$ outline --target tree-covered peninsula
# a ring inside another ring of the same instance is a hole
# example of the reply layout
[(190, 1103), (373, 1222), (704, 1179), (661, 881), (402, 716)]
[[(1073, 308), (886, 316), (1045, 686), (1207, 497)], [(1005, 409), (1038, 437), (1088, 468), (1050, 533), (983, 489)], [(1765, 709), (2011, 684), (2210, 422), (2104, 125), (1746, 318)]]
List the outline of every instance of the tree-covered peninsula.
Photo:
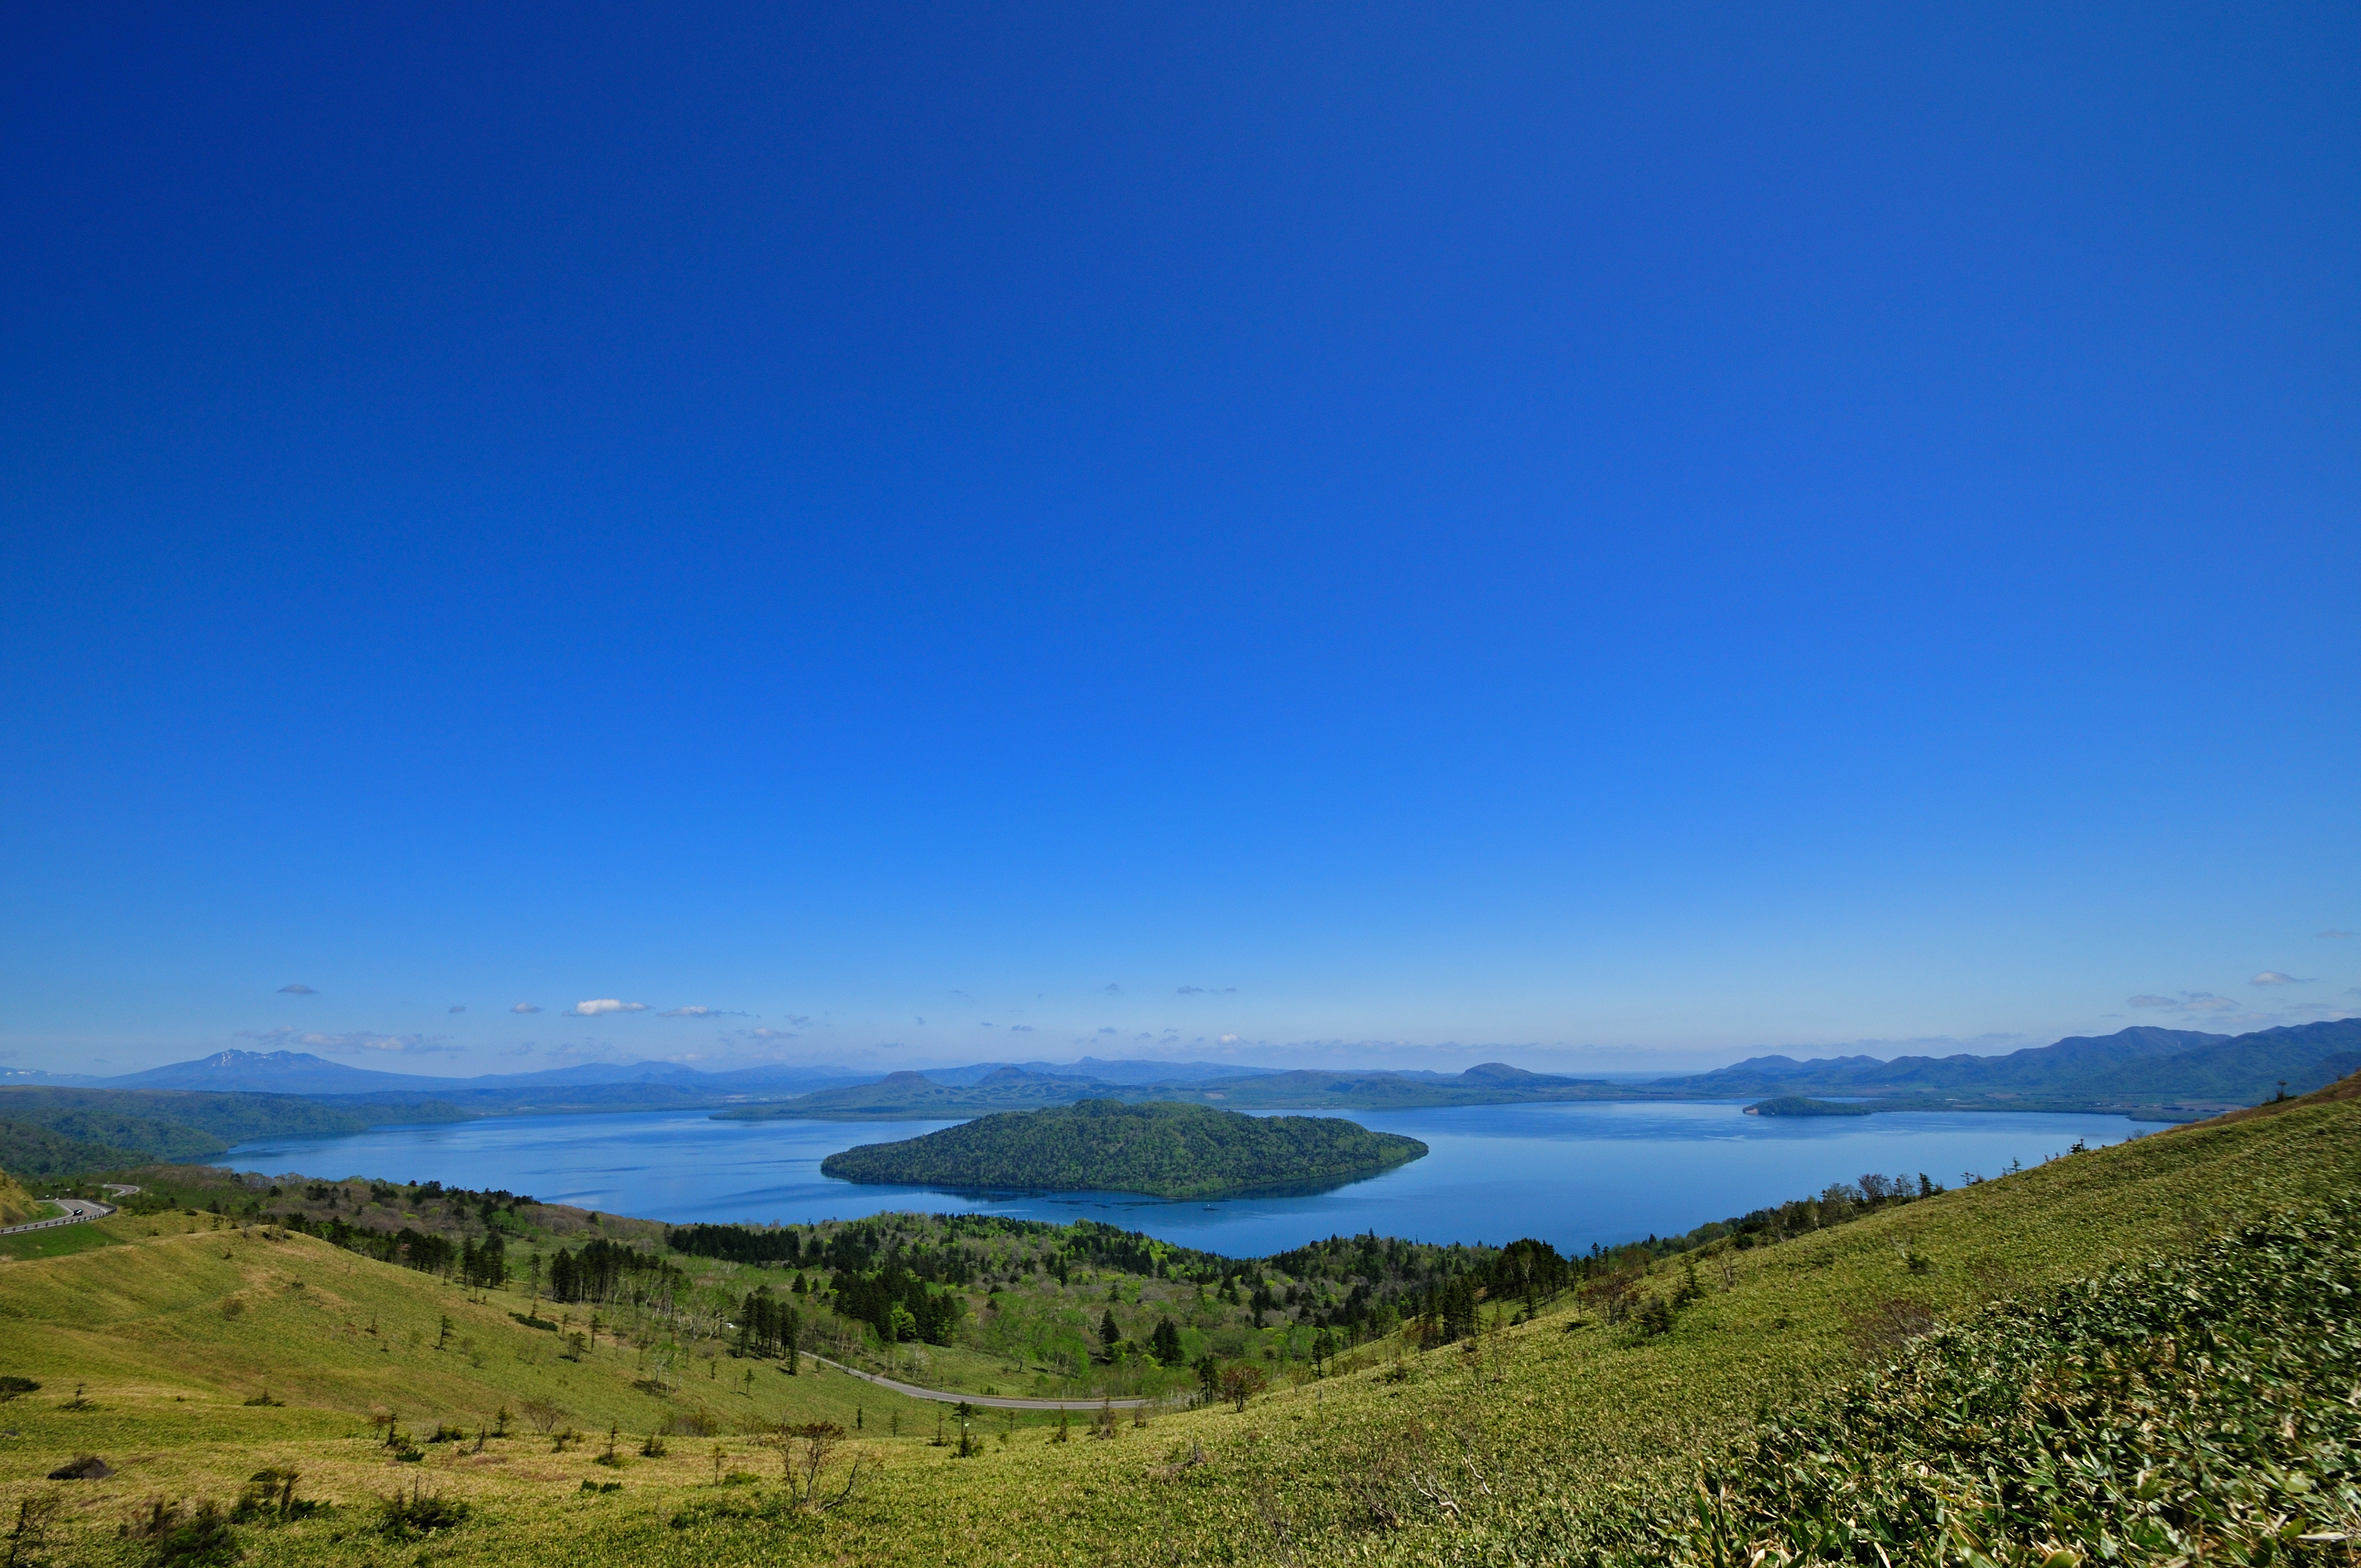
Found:
[(1043, 1110), (994, 1114), (918, 1138), (849, 1148), (822, 1161), (822, 1174), (851, 1181), (962, 1188), (1133, 1191), (1176, 1199), (1339, 1183), (1374, 1175), (1426, 1155), (1427, 1146), (1414, 1138), (1376, 1132), (1334, 1117), (1259, 1117), (1202, 1106), (1095, 1099)]

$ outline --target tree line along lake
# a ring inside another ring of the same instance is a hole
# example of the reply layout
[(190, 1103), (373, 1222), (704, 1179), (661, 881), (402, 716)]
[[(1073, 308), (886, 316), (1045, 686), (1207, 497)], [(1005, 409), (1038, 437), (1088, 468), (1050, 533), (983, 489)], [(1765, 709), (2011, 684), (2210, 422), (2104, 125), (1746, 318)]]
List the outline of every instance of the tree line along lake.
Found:
[(1498, 1243), (1532, 1235), (1569, 1252), (1675, 1233), (1870, 1175), (1927, 1177), (1946, 1186), (2039, 1162), (2081, 1142), (2092, 1148), (2139, 1135), (2143, 1126), (2120, 1116), (2092, 1113), (1900, 1113), (1809, 1118), (1748, 1116), (1738, 1102), (1518, 1103), (1345, 1114), (1364, 1126), (1426, 1142), (1429, 1155), (1380, 1175), (1324, 1190), (1175, 1201), (1126, 1193), (990, 1193), (843, 1182), (820, 1174), (825, 1157), (854, 1146), (915, 1137), (957, 1121), (715, 1121), (703, 1112), (507, 1117), (384, 1127), (329, 1138), (258, 1140), (236, 1146), (223, 1162), (269, 1174), (418, 1180), (527, 1193), (544, 1201), (667, 1222), (808, 1223), (898, 1210), (985, 1212), (1062, 1223), (1087, 1217), (1231, 1256), (1263, 1255), (1331, 1235), (1369, 1232), (1430, 1242)]

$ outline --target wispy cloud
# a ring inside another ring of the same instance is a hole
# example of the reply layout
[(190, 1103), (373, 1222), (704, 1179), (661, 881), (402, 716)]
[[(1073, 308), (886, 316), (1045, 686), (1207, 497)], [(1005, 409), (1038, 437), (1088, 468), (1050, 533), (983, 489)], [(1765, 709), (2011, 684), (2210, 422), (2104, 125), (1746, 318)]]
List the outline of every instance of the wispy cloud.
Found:
[(524, 1014), (541, 1013), (542, 1007), (523, 1001), (513, 1004), (510, 1010), (512, 1014)]
[(1107, 994), (1119, 994), (1122, 988), (1118, 983), (1109, 982), (1102, 988), (1103, 992)]
[(1176, 993), (1181, 995), (1213, 994), (1235, 994), (1237, 989), (1235, 986), (1220, 988), (1202, 987), (1192, 985), (1184, 985), (1177, 988)]
[(2312, 982), (2307, 979), (2301, 979), (2279, 971), (2267, 970), (2253, 976), (2248, 983), (2257, 987), (2272, 987)]
[(1112, 1026), (1102, 1026), (1096, 1031), (1099, 1036), (1112, 1036), (1116, 1034), (1117, 1030)]
[(1009, 1026), (1012, 1032), (1034, 1032), (1034, 1026), (1027, 1024), (1016, 1024)]
[(648, 1004), (609, 998), (577, 1002), (568, 1012), (573, 1015), (587, 1017), (648, 1011)]
[(690, 1004), (677, 1007), (659, 1013), (657, 1016), (670, 1018), (704, 1018), (737, 1015), (709, 1006)]
[(334, 1034), (313, 1032), (299, 1033), (284, 1027), (263, 1031), (237, 1031), (237, 1036), (274, 1044), (292, 1044), (334, 1053), (379, 1052), (400, 1054), (432, 1054), (458, 1052), (462, 1047), (440, 1037), (416, 1035), (388, 1035), (361, 1032)]
[(772, 1043), (792, 1040), (799, 1037), (796, 1033), (758, 1026), (736, 1031), (740, 1037), (756, 1042)]
[(299, 982), (288, 984), (279, 988), (280, 993), (302, 995), (314, 995), (319, 993), (314, 988), (307, 984)]
[(2354, 935), (2351, 931), (2331, 928), (2316, 933), (2317, 939), (2326, 940), (2338, 940), (2348, 939)]
[(925, 1026), (927, 1024), (927, 1019), (922, 1015), (917, 1015), (914, 1017), (916, 1025), (919, 1026)]
[(2234, 999), (2218, 996), (2209, 992), (2182, 992), (2178, 998), (2146, 994), (2130, 997), (2126, 1005), (2140, 1009), (2162, 1009), (2192, 1014), (2234, 1011), (2243, 1005)]
[(467, 1004), (455, 1004), (448, 1007), (447, 1012), (452, 1014), (464, 1014), (468, 1010)]

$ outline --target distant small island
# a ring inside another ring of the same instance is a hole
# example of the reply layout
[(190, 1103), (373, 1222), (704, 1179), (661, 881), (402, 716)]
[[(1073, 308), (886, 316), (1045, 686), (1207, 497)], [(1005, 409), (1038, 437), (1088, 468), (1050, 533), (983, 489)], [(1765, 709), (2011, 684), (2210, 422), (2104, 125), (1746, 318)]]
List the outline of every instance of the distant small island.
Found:
[(1425, 1143), (1332, 1117), (1257, 1116), (1197, 1105), (1093, 1099), (1053, 1108), (998, 1113), (909, 1140), (862, 1146), (830, 1156), (821, 1163), (822, 1174), (848, 1181), (1005, 1190), (1130, 1191), (1173, 1199), (1216, 1197), (1259, 1190), (1339, 1184), (1380, 1173), (1428, 1154)]
[(1744, 1108), (1744, 1113), (1775, 1116), (1861, 1116), (1872, 1113), (1872, 1107), (1863, 1104), (1837, 1102), (1794, 1095), (1771, 1098)]

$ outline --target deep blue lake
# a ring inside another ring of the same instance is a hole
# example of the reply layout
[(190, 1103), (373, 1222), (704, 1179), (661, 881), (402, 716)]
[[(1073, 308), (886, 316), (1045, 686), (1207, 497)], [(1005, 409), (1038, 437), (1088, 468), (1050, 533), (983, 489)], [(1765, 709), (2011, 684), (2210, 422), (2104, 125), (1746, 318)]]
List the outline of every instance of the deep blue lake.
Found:
[(919, 1135), (953, 1121), (718, 1123), (698, 1113), (511, 1117), (384, 1128), (333, 1138), (254, 1141), (225, 1157), (241, 1168), (502, 1189), (609, 1212), (671, 1221), (807, 1223), (894, 1210), (985, 1212), (1063, 1223), (1088, 1217), (1230, 1255), (1261, 1255), (1333, 1234), (1368, 1231), (1433, 1242), (1504, 1242), (1532, 1234), (1567, 1251), (1681, 1231), (1872, 1173), (1929, 1177), (1947, 1186), (2064, 1152), (2078, 1137), (2095, 1147), (2136, 1135), (2138, 1125), (2118, 1115), (1907, 1113), (1856, 1117), (1747, 1117), (1737, 1102), (1526, 1104), (1351, 1113), (1362, 1124), (1425, 1140), (1428, 1157), (1369, 1180), (1314, 1194), (1176, 1202), (1113, 1192), (979, 1196), (917, 1187), (859, 1186), (821, 1177), (819, 1160), (846, 1146)]

